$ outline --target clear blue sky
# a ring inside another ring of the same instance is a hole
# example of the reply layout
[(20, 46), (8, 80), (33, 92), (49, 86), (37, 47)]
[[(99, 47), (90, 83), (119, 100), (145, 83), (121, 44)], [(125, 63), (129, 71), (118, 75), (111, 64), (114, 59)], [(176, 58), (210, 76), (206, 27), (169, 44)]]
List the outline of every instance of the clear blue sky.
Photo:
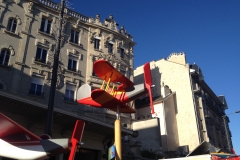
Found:
[[(90, 16), (95, 17), (96, 14), (100, 14), (102, 21), (111, 14), (120, 26), (124, 25), (127, 32), (131, 34), (137, 44), (134, 49), (135, 59), (135, 67), (142, 65), (146, 62), (149, 61), (167, 58), (170, 53), (175, 52), (186, 52), (188, 64), (197, 63), (201, 68), (206, 82), (217, 95), (225, 95), (229, 109), (225, 111), (228, 114), (240, 109), (240, 62), (240, 0), (113, 0), (97, 0), (93, 1), (85, 0), (69, 0), (73, 5), (74, 10), (86, 16)], [(229, 115), (230, 121), (230, 128), (232, 132), (232, 138), (235, 151), (240, 155), (240, 113)]]

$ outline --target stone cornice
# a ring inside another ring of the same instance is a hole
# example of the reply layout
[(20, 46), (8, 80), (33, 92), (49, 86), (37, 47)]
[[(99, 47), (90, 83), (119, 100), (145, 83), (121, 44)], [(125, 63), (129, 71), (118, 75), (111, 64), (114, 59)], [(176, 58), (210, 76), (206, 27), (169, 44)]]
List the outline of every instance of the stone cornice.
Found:
[(137, 43), (134, 42), (130, 39), (118, 32), (114, 30), (112, 30), (109, 28), (108, 28), (105, 26), (92, 23), (86, 23), (84, 24), (90, 27), (97, 28), (99, 28), (108, 32), (110, 32), (110, 34), (112, 34), (116, 35), (120, 37), (126, 41), (133, 44), (133, 46)]

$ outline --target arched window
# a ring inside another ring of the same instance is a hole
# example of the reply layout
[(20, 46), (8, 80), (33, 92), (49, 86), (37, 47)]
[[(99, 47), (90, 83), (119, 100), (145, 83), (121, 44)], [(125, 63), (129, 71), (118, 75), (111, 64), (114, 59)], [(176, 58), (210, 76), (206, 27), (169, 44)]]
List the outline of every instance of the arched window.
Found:
[(0, 65), (3, 65), (8, 66), (10, 55), (10, 51), (7, 49), (2, 49), (0, 55)]
[(12, 18), (10, 18), (8, 22), (7, 30), (11, 32), (15, 33), (16, 29), (17, 23), (16, 19)]

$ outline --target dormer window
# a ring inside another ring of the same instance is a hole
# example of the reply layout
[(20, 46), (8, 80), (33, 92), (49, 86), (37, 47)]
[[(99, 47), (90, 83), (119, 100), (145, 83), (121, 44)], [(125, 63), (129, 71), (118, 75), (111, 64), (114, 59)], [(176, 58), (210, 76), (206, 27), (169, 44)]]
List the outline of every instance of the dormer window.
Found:
[(17, 23), (16, 19), (12, 18), (10, 18), (8, 22), (7, 30), (11, 32), (15, 33), (16, 29)]
[(44, 18), (42, 18), (41, 27), (40, 26), (40, 31), (50, 34), (51, 26), (52, 21), (48, 19)]
[(112, 43), (108, 43), (108, 53), (113, 53), (113, 44)]
[(79, 31), (73, 30), (72, 28), (71, 33), (70, 42), (77, 44), (79, 44)]

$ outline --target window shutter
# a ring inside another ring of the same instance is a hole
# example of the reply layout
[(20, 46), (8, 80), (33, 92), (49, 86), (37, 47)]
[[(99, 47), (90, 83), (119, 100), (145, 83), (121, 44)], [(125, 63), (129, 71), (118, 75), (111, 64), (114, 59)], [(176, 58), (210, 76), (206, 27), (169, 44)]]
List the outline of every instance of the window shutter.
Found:
[(66, 89), (71, 91), (75, 91), (76, 90), (76, 86), (75, 85), (67, 84), (66, 85)]
[(43, 85), (44, 81), (44, 79), (42, 77), (32, 76), (32, 83), (36, 84)]

